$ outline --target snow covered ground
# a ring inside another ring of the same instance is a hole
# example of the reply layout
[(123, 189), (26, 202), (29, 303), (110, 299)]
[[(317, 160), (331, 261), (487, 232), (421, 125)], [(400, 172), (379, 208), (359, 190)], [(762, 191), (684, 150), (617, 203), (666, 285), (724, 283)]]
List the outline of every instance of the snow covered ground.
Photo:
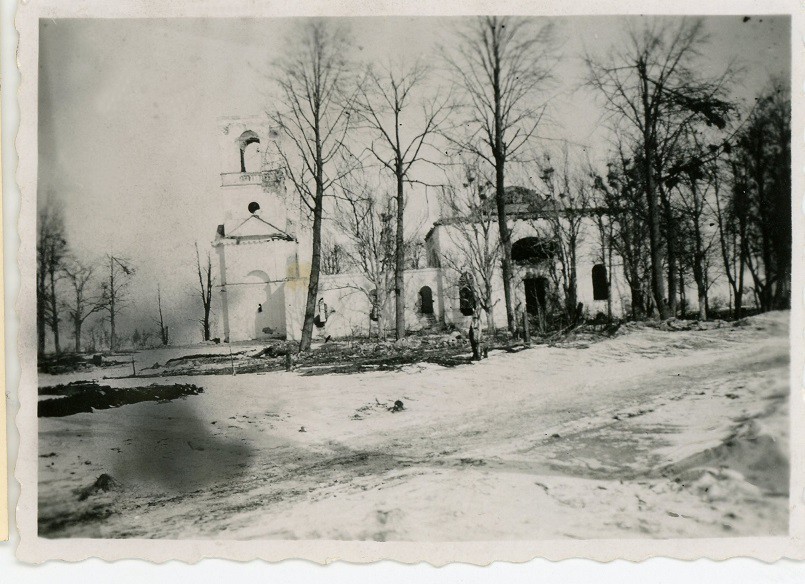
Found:
[[(739, 326), (669, 332), (635, 325), (619, 336), (582, 348), (540, 346), (514, 354), (498, 353), (483, 362), (446, 369), (435, 365), (408, 366), (404, 371), (306, 377), (295, 373), (172, 377), (163, 381), (200, 385), (205, 393), (168, 403), (146, 402), (60, 418), (40, 418), (39, 473), (40, 535), (45, 537), (270, 538), (448, 541), (620, 537), (671, 538), (785, 534), (788, 522), (788, 312), (755, 316)], [(81, 492), (105, 472), (115, 478), (116, 488), (81, 498)], [(144, 366), (197, 348), (157, 355), (142, 352), (135, 358)], [(143, 385), (141, 378), (103, 381), (117, 387)], [(41, 376), (42, 386), (77, 378), (73, 376)], [(388, 411), (397, 399), (405, 403), (402, 412)]]

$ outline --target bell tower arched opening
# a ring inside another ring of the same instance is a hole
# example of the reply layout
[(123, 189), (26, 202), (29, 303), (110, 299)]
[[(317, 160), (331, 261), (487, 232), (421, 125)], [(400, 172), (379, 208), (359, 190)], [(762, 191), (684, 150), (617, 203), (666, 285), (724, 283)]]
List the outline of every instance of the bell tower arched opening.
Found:
[(238, 137), (237, 142), (240, 152), (240, 172), (245, 173), (260, 172), (262, 163), (260, 152), (261, 152), (259, 136), (253, 130), (246, 130)]

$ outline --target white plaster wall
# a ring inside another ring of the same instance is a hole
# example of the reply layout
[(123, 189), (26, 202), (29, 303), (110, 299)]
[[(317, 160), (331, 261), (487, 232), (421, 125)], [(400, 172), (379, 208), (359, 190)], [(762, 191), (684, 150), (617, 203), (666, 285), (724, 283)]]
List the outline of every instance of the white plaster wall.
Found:
[[(598, 312), (607, 313), (607, 300), (597, 301), (593, 299), (592, 273), (593, 266), (600, 261), (600, 245), (594, 221), (590, 219), (583, 227), (583, 234), (578, 244), (577, 257), (577, 300), (583, 303), (587, 314), (593, 318)], [(453, 269), (449, 268), (446, 262), (442, 262), (444, 289), (445, 321), (464, 327), (470, 319), (460, 313), (458, 303), (458, 282), (459, 274)], [(428, 248), (437, 254), (461, 254), (459, 246), (462, 240), (458, 225), (437, 225), (428, 239)], [(620, 316), (623, 312), (623, 299), (629, 297), (628, 287), (623, 280), (622, 267), (618, 257), (613, 256), (613, 268), (608, 275), (610, 279), (610, 291), (613, 316)], [(495, 271), (494, 302), (493, 315), (496, 327), (507, 327), (502, 275), (501, 271), (498, 267)], [(540, 230), (548, 231), (548, 224), (543, 220), (535, 225), (531, 222), (522, 220), (513, 220), (510, 224), (513, 243), (522, 238), (540, 235)], [(513, 288), (514, 295), (513, 304), (516, 309), (524, 310), (525, 302), (524, 277), (537, 274), (515, 265)], [(493, 223), (490, 236), (498, 238), (497, 225)]]
[[(319, 335), (338, 337), (353, 335), (366, 335), (371, 325), (372, 334), (376, 334), (376, 322), (370, 321), (369, 316), (371, 309), (369, 294), (375, 287), (361, 274), (322, 275), (320, 279), (319, 297), (324, 299), (331, 312), (326, 326), (318, 331)], [(417, 331), (442, 321), (442, 307), (438, 295), (440, 270), (431, 268), (418, 269), (405, 272), (406, 330)], [(434, 314), (430, 317), (422, 314), (419, 299), (419, 292), (423, 286), (429, 286), (433, 292), (434, 304)], [(385, 324), (387, 331), (393, 331), (395, 320), (395, 296), (392, 289), (388, 294), (384, 310)]]
[[(219, 247), (219, 259), (223, 254), (222, 273), (220, 279), (222, 285), (222, 294), (226, 294), (226, 318), (221, 318), (221, 327), (229, 326), (229, 340), (234, 341), (254, 339), (272, 335), (286, 335), (287, 325), (288, 302), (286, 298), (287, 280), (296, 275), (296, 247), (294, 242), (279, 241), (227, 244)], [(266, 327), (272, 329), (271, 334), (263, 331)], [(258, 304), (262, 304), (262, 312), (257, 312)], [(226, 332), (222, 331), (222, 337), (226, 339)]]

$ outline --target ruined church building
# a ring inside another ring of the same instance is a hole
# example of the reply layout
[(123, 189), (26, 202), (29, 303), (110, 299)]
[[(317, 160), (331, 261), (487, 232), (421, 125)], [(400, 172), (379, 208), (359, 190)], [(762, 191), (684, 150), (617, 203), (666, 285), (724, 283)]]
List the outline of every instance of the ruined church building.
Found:
[[(280, 134), (261, 117), (219, 119), (219, 133), (222, 219), (212, 244), (218, 257), (221, 312), (219, 322), (223, 342), (276, 338), (296, 340), (301, 336), (313, 244), (309, 225), (296, 195), (286, 184), (280, 152)], [(473, 293), (466, 283), (471, 271), (461, 273), (440, 260), (447, 254), (461, 254), (456, 218), (445, 217), (435, 222), (425, 238), (427, 267), (405, 271), (406, 325), (410, 331), (451, 322), (464, 329), (476, 305)], [(532, 314), (544, 307), (550, 295), (556, 293), (547, 262), (554, 261), (538, 251), (538, 223), (533, 216), (527, 217), (517, 193), (525, 190), (512, 188), (507, 206), (513, 245), (515, 307)], [(316, 319), (317, 334), (335, 337), (376, 333), (377, 319), (372, 310), (370, 283), (358, 272), (321, 276)], [(619, 266), (603, 265), (601, 247), (595, 234), (596, 228), (591, 217), (577, 253), (577, 295), (587, 315), (622, 313), (621, 291), (629, 292), (618, 280)], [(493, 318), (497, 327), (507, 326), (502, 281), (499, 267), (495, 275)], [(386, 327), (394, 327), (394, 295), (391, 290), (384, 310)], [(499, 237), (494, 225), (492, 237)]]

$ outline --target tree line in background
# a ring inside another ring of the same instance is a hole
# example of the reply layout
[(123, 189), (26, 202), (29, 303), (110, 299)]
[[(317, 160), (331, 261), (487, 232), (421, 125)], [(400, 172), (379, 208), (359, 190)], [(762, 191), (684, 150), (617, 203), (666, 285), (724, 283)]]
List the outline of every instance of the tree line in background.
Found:
[(740, 110), (731, 97), (736, 72), (729, 68), (717, 77), (707, 78), (699, 73), (708, 42), (700, 21), (685, 22), (672, 26), (653, 26), (631, 32), (627, 48), (604, 59), (587, 58), (590, 84), (612, 116), (615, 147), (605, 173), (594, 175), (595, 192), (607, 214), (610, 244), (624, 261), (624, 274), (631, 291), (631, 309), (635, 318), (657, 313), (662, 319), (677, 315), (686, 308), (685, 281), (691, 278), (697, 291), (698, 317), (706, 320), (710, 303), (709, 290), (720, 273), (729, 281), (733, 314), (740, 317), (747, 292), (753, 295), (753, 304), (763, 311), (790, 306), (791, 237), (790, 148), (790, 96), (785, 82), (773, 79), (748, 112)]
[(39, 356), (45, 355), (47, 343), (47, 332), (51, 334), (53, 351), (58, 355), (63, 349), (60, 332), (62, 323), (66, 323), (71, 331), (73, 352), (81, 352), (83, 348), (82, 342), (87, 336), (86, 325), (91, 319), (93, 323), (89, 331), (89, 349), (93, 351), (102, 346), (112, 351), (117, 350), (120, 339), (117, 327), (119, 316), (130, 303), (128, 288), (135, 271), (130, 262), (124, 258), (111, 254), (106, 255), (102, 260), (87, 262), (71, 251), (67, 241), (62, 207), (51, 199), (39, 207), (37, 221), (37, 347)]
[[(170, 342), (170, 328), (163, 303), (161, 285), (157, 283), (154, 313), (151, 323), (138, 323), (134, 330), (120, 335), (119, 318), (132, 304), (130, 285), (137, 272), (131, 261), (119, 255), (110, 253), (100, 259), (88, 261), (80, 257), (68, 244), (62, 207), (56, 199), (52, 198), (40, 205), (37, 216), (37, 350), (39, 357), (45, 356), (48, 347), (48, 336), (54, 353), (61, 354), (65, 347), (61, 335), (65, 327), (71, 336), (71, 352), (116, 351), (123, 348), (139, 349), (154, 346), (167, 346)], [(203, 263), (196, 244), (196, 269), (199, 287), (192, 292), (201, 298), (201, 316), (198, 320), (204, 341), (211, 338), (212, 290), (215, 284), (209, 251)]]
[[(517, 334), (519, 318), (513, 290), (517, 268), (513, 261), (509, 204), (513, 184), (519, 183), (518, 201), (532, 212), (533, 227), (542, 233), (554, 291), (553, 304), (565, 325), (578, 319), (576, 265), (581, 241), (593, 237), (609, 279), (616, 255), (629, 288), (628, 310), (633, 318), (678, 316), (687, 313), (686, 283), (695, 283), (700, 319), (724, 302), (709, 295), (713, 283), (723, 276), (730, 285), (729, 309), (738, 318), (749, 302), (762, 311), (788, 307), (791, 291), (790, 95), (785, 81), (773, 81), (747, 111), (734, 97), (739, 72), (730, 67), (712, 78), (704, 75), (708, 40), (701, 20), (654, 20), (627, 31), (626, 42), (605, 55), (586, 55), (586, 86), (602, 103), (612, 146), (605, 168), (583, 157), (575, 146), (547, 144), (540, 136), (561, 56), (552, 23), (539, 19), (485, 16), (470, 20), (455, 31), (454, 43), (442, 49), (437, 64), (363, 63), (354, 60), (348, 26), (339, 21), (313, 18), (299, 24), (271, 75), (279, 90), (276, 109), (268, 113), (284, 136), (283, 159), (286, 177), (309, 215), (312, 231), (312, 256), (300, 350), (310, 349), (321, 275), (358, 269), (373, 286), (366, 292), (377, 315), (393, 300), (395, 337), (406, 335), (404, 270), (423, 266), (424, 245), (412, 237), (406, 207), (414, 184), (437, 187), (443, 216), (457, 218), (457, 254), (437, 259), (472, 288), (477, 316), (485, 312), (489, 329), (494, 327), (493, 281), (498, 270), (502, 276), (508, 330)], [(109, 253), (102, 262), (84, 264), (69, 253), (59, 208), (45, 205), (40, 211), (38, 232), (37, 309), (39, 349), (43, 353), (48, 330), (58, 353), (60, 322), (70, 321), (76, 350), (80, 350), (84, 323), (94, 317), (91, 345), (117, 348), (116, 318), (128, 301), (127, 287), (135, 272), (130, 263)], [(195, 247), (202, 337), (209, 341), (213, 280), (210, 253), (204, 259)], [(169, 340), (157, 285), (158, 339), (165, 345)], [(421, 180), (427, 166), (440, 169), (445, 178), (434, 185)], [(338, 241), (325, 238), (325, 220), (338, 229)], [(137, 329), (138, 342), (146, 345), (152, 334)]]
[[(577, 251), (583, 237), (595, 237), (601, 251), (600, 261), (612, 275), (613, 255), (619, 256), (630, 291), (629, 310), (634, 318), (679, 316), (687, 311), (686, 284), (691, 278), (697, 291), (698, 317), (705, 319), (714, 300), (708, 294), (717, 277), (725, 276), (731, 288), (729, 304), (735, 317), (741, 315), (748, 293), (759, 310), (783, 308), (790, 304), (791, 234), (790, 203), (790, 97), (783, 81), (773, 82), (748, 111), (742, 111), (733, 96), (737, 72), (730, 67), (713, 78), (702, 74), (708, 40), (701, 20), (657, 20), (627, 31), (627, 42), (603, 56), (586, 56), (586, 86), (602, 101), (614, 146), (605, 170), (564, 150), (555, 167), (538, 136), (559, 62), (553, 25), (540, 19), (479, 17), (456, 31), (455, 44), (442, 50), (440, 68), (395, 64), (382, 67), (350, 61), (349, 30), (334, 21), (313, 20), (301, 25), (278, 68), (282, 104), (272, 117), (296, 149), (285, 157), (286, 171), (313, 218), (313, 260), (300, 350), (309, 349), (321, 271), (335, 274), (348, 266), (360, 269), (371, 284), (374, 310), (382, 309), (389, 296), (395, 297), (395, 332), (398, 339), (405, 334), (404, 291), (406, 186), (417, 182), (414, 165), (432, 164), (443, 169), (447, 178), (441, 186), (443, 214), (472, 219), (457, 222), (460, 254), (439, 259), (456, 273), (469, 274), (477, 309), (486, 313), (489, 328), (493, 328), (492, 283), (495, 270), (501, 270), (508, 329), (515, 334), (519, 325), (512, 287), (515, 277), (506, 193), (514, 177), (529, 177), (530, 188), (522, 202), (531, 206), (550, 245), (551, 275), (565, 323), (577, 318)], [(343, 242), (322, 242), (325, 196), (336, 199), (334, 222), (347, 237)], [(375, 167), (388, 173), (394, 188), (356, 188)], [(585, 218), (592, 218), (596, 233), (585, 233)], [(545, 212), (545, 199), (552, 201), (551, 212)]]

